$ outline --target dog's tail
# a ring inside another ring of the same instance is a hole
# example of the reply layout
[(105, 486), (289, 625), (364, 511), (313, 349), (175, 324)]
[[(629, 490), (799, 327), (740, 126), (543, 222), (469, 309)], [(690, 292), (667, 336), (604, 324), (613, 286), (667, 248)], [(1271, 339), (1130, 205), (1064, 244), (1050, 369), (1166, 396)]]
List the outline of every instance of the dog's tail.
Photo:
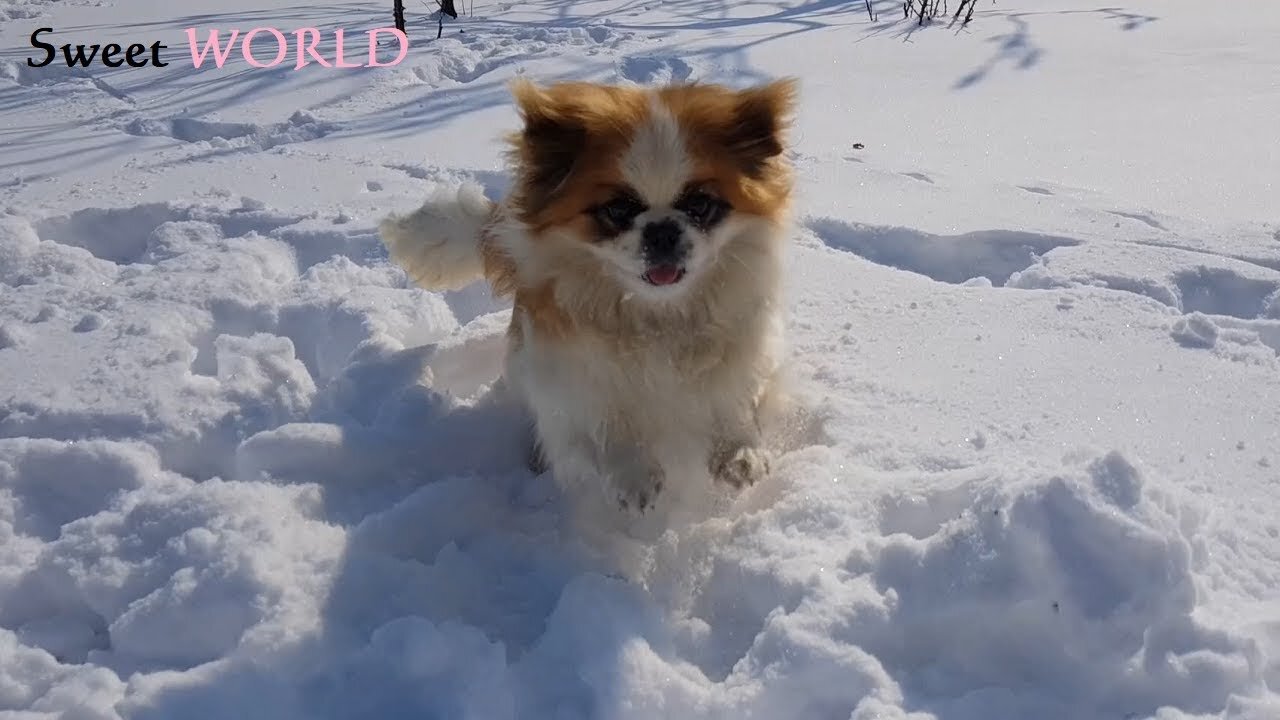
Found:
[(494, 214), (495, 206), (483, 193), (482, 187), (474, 183), (466, 183), (456, 188), (442, 188), (433, 193), (420, 208), (407, 215), (389, 215), (379, 225), (379, 232), (392, 260), (403, 268), (411, 279), (427, 290), (457, 290), (484, 276), (484, 264), (481, 248), (481, 234), (484, 226)]

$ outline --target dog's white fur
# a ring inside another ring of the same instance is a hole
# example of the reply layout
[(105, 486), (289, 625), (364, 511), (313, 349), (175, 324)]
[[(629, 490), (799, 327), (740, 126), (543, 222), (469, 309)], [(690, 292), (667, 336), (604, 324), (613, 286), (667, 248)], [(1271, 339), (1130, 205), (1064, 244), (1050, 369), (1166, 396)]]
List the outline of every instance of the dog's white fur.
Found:
[[(541, 454), (561, 484), (600, 483), (623, 508), (644, 509), (676, 478), (713, 477), (739, 487), (758, 481), (769, 471), (769, 458), (761, 437), (759, 412), (775, 387), (782, 351), (780, 292), (783, 223), (735, 213), (708, 235), (684, 280), (674, 286), (652, 287), (636, 281), (639, 274), (624, 258), (611, 258), (574, 238), (543, 234), (534, 242), (528, 230), (502, 204), (492, 205), (474, 185), (437, 193), (408, 217), (389, 217), (380, 227), (393, 258), (418, 282), (431, 289), (458, 288), (481, 277), (480, 233), (485, 232), (514, 260), (520, 285), (531, 287), (544, 278), (555, 277), (555, 300), (573, 314), (590, 312), (599, 332), (559, 337), (544, 337), (517, 304), (505, 368), (505, 380), (524, 402), (535, 423)], [(691, 164), (679, 125), (660, 108), (637, 133), (620, 167), (654, 214), (673, 213), (671, 205), (689, 177)], [(644, 338), (644, 342), (614, 342), (621, 337)]]

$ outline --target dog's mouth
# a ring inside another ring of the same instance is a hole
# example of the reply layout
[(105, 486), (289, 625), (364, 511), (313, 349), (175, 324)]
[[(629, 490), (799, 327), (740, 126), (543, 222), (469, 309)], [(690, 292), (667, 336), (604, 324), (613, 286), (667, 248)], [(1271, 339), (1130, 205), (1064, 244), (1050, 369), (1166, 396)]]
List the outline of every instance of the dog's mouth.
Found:
[(658, 265), (650, 267), (642, 276), (645, 281), (651, 285), (656, 286), (663, 286), (672, 285), (679, 282), (685, 276), (685, 268), (681, 266), (668, 264), (666, 265)]

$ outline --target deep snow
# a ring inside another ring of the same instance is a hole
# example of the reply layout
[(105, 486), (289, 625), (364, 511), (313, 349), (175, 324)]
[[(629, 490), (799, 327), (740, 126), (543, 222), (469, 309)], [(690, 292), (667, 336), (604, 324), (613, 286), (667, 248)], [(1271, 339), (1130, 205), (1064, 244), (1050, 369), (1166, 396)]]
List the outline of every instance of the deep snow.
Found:
[[(164, 41), (178, 60), (186, 27), (366, 29), (386, 24), (389, 3), (199, 0), (177, 6), (152, 0), (0, 0), (0, 717), (24, 718), (826, 718), (938, 720), (1280, 718), (1280, 152), (1271, 138), (1280, 107), (1280, 6), (1256, 3), (1246, 16), (1187, 0), (1100, 8), (1083, 0), (983, 2), (969, 27), (903, 22), (899, 3), (879, 2), (872, 22), (860, 2), (484, 2), (436, 34), (423, 6), (408, 2), (414, 47), (399, 67), (365, 70), (206, 68), (27, 68), (31, 30), (52, 25), (57, 42)], [(809, 410), (777, 433), (778, 473), (769, 483), (642, 521), (575, 525), (552, 480), (525, 471), (517, 421), (488, 389), (499, 371), (505, 310), (479, 287), (442, 295), (415, 290), (387, 260), (373, 229), (383, 213), (408, 210), (436, 185), (476, 179), (494, 196), (504, 191), (498, 136), (515, 122), (504, 84), (515, 75), (639, 82), (697, 79), (742, 84), (785, 73), (804, 78), (793, 156), (800, 174), (797, 227), (789, 263), (791, 370)]]

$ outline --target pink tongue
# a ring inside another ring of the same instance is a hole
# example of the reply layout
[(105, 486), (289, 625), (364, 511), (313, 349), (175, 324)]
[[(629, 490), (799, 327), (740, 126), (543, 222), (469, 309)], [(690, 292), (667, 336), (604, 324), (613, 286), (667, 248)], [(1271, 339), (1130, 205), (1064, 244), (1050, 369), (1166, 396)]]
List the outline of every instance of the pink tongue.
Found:
[(646, 277), (653, 285), (668, 285), (677, 281), (680, 276), (680, 268), (672, 265), (663, 265), (650, 268), (646, 273)]

